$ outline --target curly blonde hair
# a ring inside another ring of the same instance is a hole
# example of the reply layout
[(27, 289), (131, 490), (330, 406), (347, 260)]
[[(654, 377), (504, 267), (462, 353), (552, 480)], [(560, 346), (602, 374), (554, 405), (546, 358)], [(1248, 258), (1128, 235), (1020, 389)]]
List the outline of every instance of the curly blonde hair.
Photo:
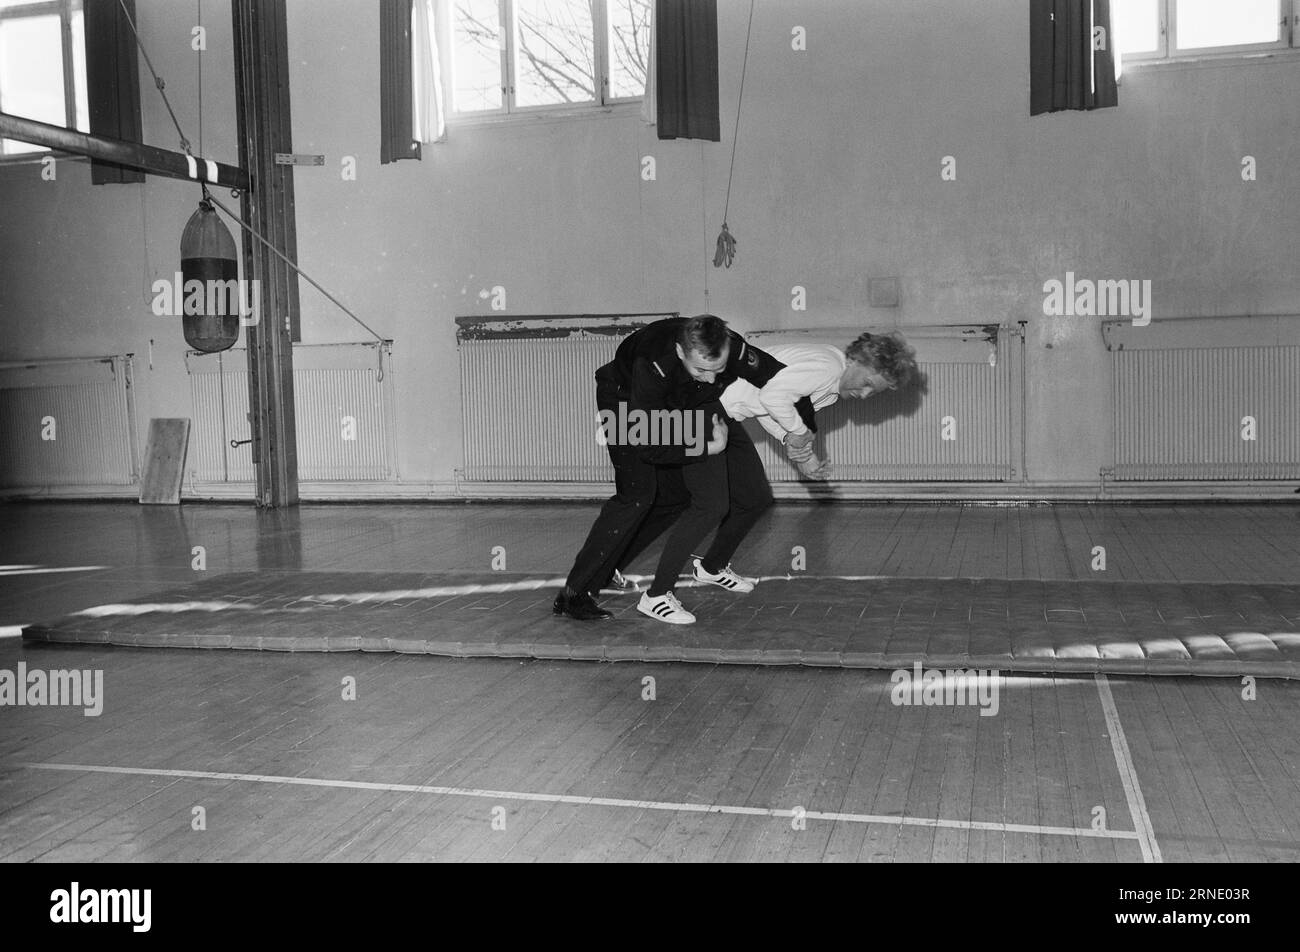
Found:
[(888, 380), (893, 389), (902, 389), (910, 386), (921, 377), (915, 358), (915, 351), (897, 331), (884, 334), (863, 333), (846, 348), (846, 355), (849, 359), (873, 368)]

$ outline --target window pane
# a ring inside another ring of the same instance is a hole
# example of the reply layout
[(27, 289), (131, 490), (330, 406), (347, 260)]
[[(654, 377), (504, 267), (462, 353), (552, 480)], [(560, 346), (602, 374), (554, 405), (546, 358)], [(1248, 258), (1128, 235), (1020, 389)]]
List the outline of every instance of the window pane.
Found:
[[(0, 20), (0, 111), (62, 127), (66, 122), (62, 61), (61, 21), (59, 15)], [(43, 147), (5, 140), (4, 153), (11, 154), (22, 152), (43, 151)]]
[(643, 97), (647, 81), (651, 0), (608, 0), (609, 46), (609, 62), (610, 98)]
[(89, 133), (88, 103), (84, 32), (84, 11), (77, 6), (72, 13), (71, 34), (73, 60), (76, 118), (76, 129)]
[(497, 0), (454, 0), (452, 44), (453, 79), (453, 110), (463, 112), (501, 109), (502, 104), (502, 88), (501, 52), (503, 37)]
[(1121, 54), (1157, 52), (1159, 48), (1159, 0), (1116, 0), (1111, 5), (1112, 28), (1116, 47)]
[(523, 107), (592, 101), (596, 99), (594, 29), (590, 0), (516, 0), (516, 105)]
[(1272, 43), (1278, 41), (1281, 16), (1278, 0), (1177, 0), (1176, 21), (1176, 34), (1177, 48), (1181, 50), (1260, 43)]

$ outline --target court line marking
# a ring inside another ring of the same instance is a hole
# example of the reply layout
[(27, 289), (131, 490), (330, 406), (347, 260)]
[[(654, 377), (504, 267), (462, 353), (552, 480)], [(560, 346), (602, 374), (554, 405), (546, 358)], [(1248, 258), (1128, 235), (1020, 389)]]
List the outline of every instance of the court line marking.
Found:
[[(479, 594), (496, 594), (562, 587), (567, 581), (563, 576), (496, 583), (468, 583), (460, 585), (433, 586), (419, 589), (401, 589), (339, 593), (309, 593), (296, 596), (292, 602), (267, 609), (263, 604), (220, 599), (146, 603), (109, 603), (73, 612), (74, 616), (96, 617), (129, 616), (157, 613), (174, 614), (189, 612), (215, 612), (229, 610), (258, 612), (265, 611), (301, 613), (313, 611), (314, 607), (298, 608), (289, 607), (302, 602), (324, 604), (361, 604), (423, 599), (450, 598)], [(887, 576), (760, 576), (757, 581), (789, 581), (799, 579), (819, 580), (832, 578), (845, 581), (884, 580)], [(678, 587), (702, 587), (707, 584), (687, 578), (678, 582)], [(647, 581), (650, 576), (628, 576), (633, 580)], [(640, 594), (630, 591), (622, 594)]]
[(409, 784), (400, 784), (237, 773), (50, 763), (23, 763), (29, 769), (56, 770), (204, 780), (217, 780), (280, 784), (403, 793), (420, 793), (446, 796), (568, 804), (582, 806), (601, 806), (673, 812), (792, 818), (904, 826), (916, 826), (999, 832), (1118, 839), (1138, 839), (1138, 832), (972, 821), (815, 811), (811, 810), (749, 807), (715, 804), (657, 801)]
[[(236, 599), (191, 600), (186, 602), (108, 603), (73, 612), (74, 616), (98, 617), (236, 610), (255, 612), (308, 612), (314, 610), (312, 604), (369, 604), (437, 598), (447, 599), (476, 594), (496, 594), (562, 587), (567, 580), (561, 577), (525, 579), (507, 582), (434, 586), (416, 589), (375, 590), (344, 593), (309, 593), (296, 595), (289, 604), (267, 606), (249, 602), (252, 596), (241, 596)], [(826, 575), (787, 574), (752, 577), (755, 582), (838, 581), (944, 582), (949, 581), (977, 582), (988, 581), (1011, 583), (1022, 581), (1039, 582), (1043, 580), (992, 579), (969, 577), (926, 577), (875, 575)], [(704, 588), (710, 585), (685, 574), (678, 579), (677, 588)], [(38, 570), (59, 572), (97, 570), (106, 566), (82, 567)], [(624, 592), (605, 590), (602, 595), (618, 596), (639, 595), (637, 589)], [(638, 584), (650, 580), (652, 576), (630, 575), (626, 579)], [(289, 606), (308, 602), (308, 607), (294, 608)], [(21, 571), (9, 573), (0, 570), (0, 574), (28, 574)], [(1070, 609), (1052, 609), (1063, 612), (1077, 611)]]
[[(99, 617), (140, 615), (153, 613), (174, 614), (189, 612), (214, 612), (226, 610), (297, 612), (311, 611), (312, 607), (290, 608), (300, 602), (360, 604), (439, 598), (451, 598), (469, 595), (520, 592), (562, 587), (568, 580), (562, 577), (525, 579), (508, 582), (434, 586), (417, 589), (376, 590), (347, 593), (309, 593), (296, 596), (290, 604), (265, 609), (262, 604), (220, 599), (146, 603), (111, 603), (92, 607), (75, 612), (74, 616)], [(839, 576), (788, 575), (754, 577), (754, 582), (777, 581), (863, 581), (890, 580), (896, 577), (879, 575)], [(677, 588), (705, 587), (710, 584), (698, 581), (689, 576), (681, 576)], [(652, 576), (630, 575), (628, 580), (638, 583), (651, 581)], [(607, 592), (611, 595), (640, 595), (639, 591)]]
[(61, 567), (23, 566), (0, 566), (0, 576), (8, 576), (46, 574), (106, 570), (109, 566), (83, 566)]
[(1145, 801), (1108, 680), (1103, 673), (1094, 674), (1105, 715), (1118, 771), (1125, 790), (1126, 797), (1144, 862), (1151, 863), (1164, 863)]

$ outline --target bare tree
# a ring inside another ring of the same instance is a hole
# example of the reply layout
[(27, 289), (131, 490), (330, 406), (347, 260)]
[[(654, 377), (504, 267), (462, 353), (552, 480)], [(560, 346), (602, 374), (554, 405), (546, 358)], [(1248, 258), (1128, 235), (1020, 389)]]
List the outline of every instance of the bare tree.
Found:
[[(611, 40), (609, 53), (613, 95), (620, 97), (639, 95), (644, 89), (648, 71), (650, 0), (518, 0), (516, 8), (518, 27), (516, 73), (517, 83), (534, 94), (525, 96), (526, 104), (589, 102), (597, 98), (594, 25), (597, 4), (608, 4)], [(457, 34), (461, 42), (468, 41), (485, 59), (499, 53), (499, 27), (474, 15), (468, 3), (456, 3)]]
[[(622, 95), (640, 95), (644, 93), (649, 75), (651, 0), (609, 0), (612, 39), (611, 60), (621, 66), (626, 75), (628, 85), (635, 88)], [(619, 16), (614, 16), (617, 7)]]

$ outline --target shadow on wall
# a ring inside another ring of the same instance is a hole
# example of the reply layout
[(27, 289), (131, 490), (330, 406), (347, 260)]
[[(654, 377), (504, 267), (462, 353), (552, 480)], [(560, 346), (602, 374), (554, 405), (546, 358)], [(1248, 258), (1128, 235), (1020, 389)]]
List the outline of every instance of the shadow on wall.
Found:
[[(898, 392), (890, 392), (860, 400), (841, 397), (835, 406), (835, 412), (823, 411), (817, 417), (819, 446), (824, 446), (825, 437), (829, 434), (848, 427), (877, 426), (897, 417), (914, 417), (920, 409), (929, 390), (928, 379), (922, 370), (912, 385)], [(779, 451), (779, 444), (754, 421), (746, 421), (746, 427), (756, 445), (766, 442)]]
[[(861, 400), (844, 398), (837, 402), (834, 413), (824, 411), (818, 416), (817, 451), (825, 458), (827, 436), (841, 429), (869, 426), (880, 426), (895, 418), (915, 416), (920, 409), (929, 391), (928, 379), (922, 370), (914, 382), (904, 390), (886, 393)], [(807, 491), (809, 500), (816, 502), (829, 502), (839, 498), (836, 484), (800, 478), (798, 482)], [(746, 427), (756, 444), (764, 443), (779, 456), (783, 455), (778, 443), (753, 420), (746, 422)]]
[(920, 409), (929, 390), (928, 378), (922, 370), (911, 386), (896, 392), (889, 392), (863, 399), (841, 399), (837, 405), (838, 412), (833, 415), (825, 414), (818, 422), (818, 434), (823, 437), (846, 426), (878, 426), (893, 418), (915, 416)]

